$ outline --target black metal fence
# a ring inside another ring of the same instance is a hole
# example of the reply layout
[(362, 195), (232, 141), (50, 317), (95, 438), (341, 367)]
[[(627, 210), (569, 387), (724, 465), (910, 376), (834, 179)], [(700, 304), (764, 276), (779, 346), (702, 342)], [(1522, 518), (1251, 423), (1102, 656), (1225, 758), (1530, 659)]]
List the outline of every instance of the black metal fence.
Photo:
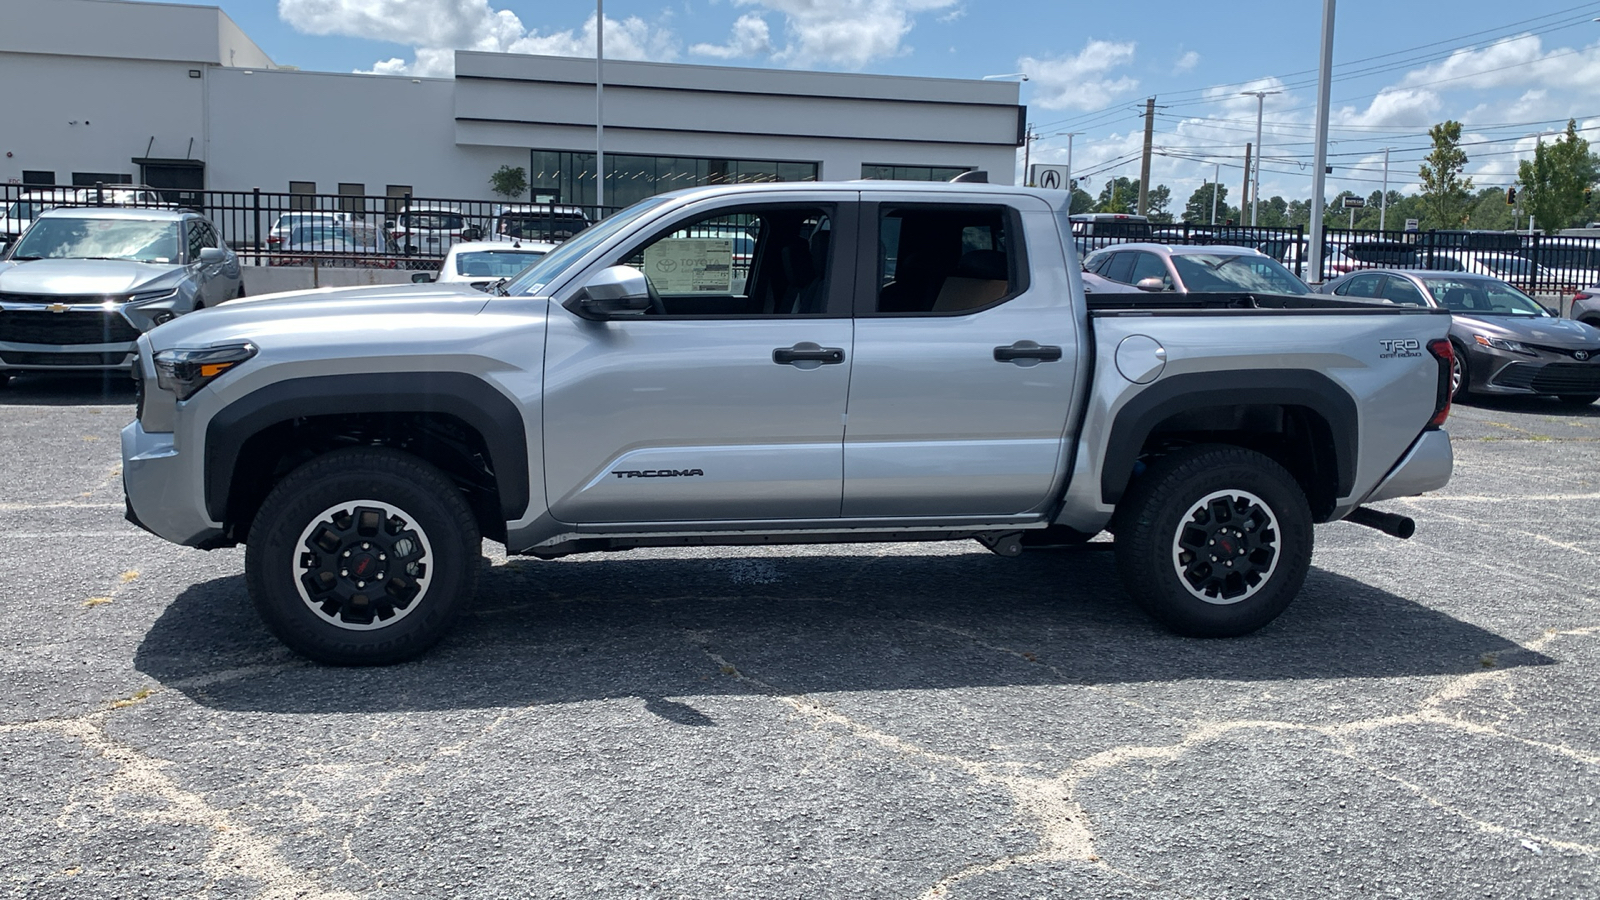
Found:
[[(1508, 232), (1444, 230), (1422, 232), (1327, 229), (1324, 236), (1325, 280), (1359, 269), (1386, 268), (1438, 270), (1486, 275), (1508, 281), (1526, 292), (1545, 298), (1568, 296), (1582, 288), (1600, 285), (1600, 228), (1592, 235), (1531, 235)], [(1271, 255), (1300, 277), (1309, 279), (1311, 267), (1305, 228), (1147, 224), (1127, 219), (1103, 221), (1074, 221), (1074, 238), (1081, 254), (1105, 247), (1141, 241), (1181, 245), (1221, 244), (1250, 247)]]
[(481, 240), (558, 243), (599, 220), (612, 209), (582, 205), (419, 197), (300, 193), (296, 192), (171, 190), (110, 183), (91, 187), (54, 187), (8, 184), (0, 186), (0, 244), (9, 240), (43, 209), (66, 206), (190, 209), (205, 214), (217, 228), (223, 240), (249, 264), (279, 266), (309, 265), (378, 268), (436, 269), (450, 246), (461, 241)]

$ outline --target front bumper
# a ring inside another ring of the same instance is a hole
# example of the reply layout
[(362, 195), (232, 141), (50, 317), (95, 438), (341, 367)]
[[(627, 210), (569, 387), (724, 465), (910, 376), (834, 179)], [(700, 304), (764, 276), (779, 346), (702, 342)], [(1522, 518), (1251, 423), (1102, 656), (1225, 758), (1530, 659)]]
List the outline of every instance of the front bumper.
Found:
[(123, 483), (126, 499), (128, 520), (151, 533), (178, 544), (199, 547), (217, 546), (223, 537), (222, 523), (212, 521), (201, 504), (203, 495), (197, 455), (180, 453), (171, 433), (147, 433), (137, 419), (122, 430)]

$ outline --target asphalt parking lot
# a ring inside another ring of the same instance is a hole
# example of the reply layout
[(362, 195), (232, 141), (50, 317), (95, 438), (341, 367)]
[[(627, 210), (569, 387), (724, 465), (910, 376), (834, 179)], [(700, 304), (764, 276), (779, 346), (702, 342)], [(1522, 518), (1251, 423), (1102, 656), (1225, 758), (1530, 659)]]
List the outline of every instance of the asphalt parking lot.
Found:
[(1035, 553), (1002, 560), (974, 543), (644, 552), (543, 561), (490, 556), (477, 604), (448, 639), (420, 661), (379, 670), (326, 669), (295, 658), (264, 631), (244, 595), (241, 549), (208, 553), (171, 546), (123, 522), (117, 432), (133, 415), (125, 386), (27, 376), (0, 391), (0, 686), (0, 893), (21, 897), (431, 897), (932, 898), (1591, 897), (1600, 895), (1600, 567), (1600, 405), (1576, 412), (1540, 398), (1458, 406), (1451, 419), (1458, 468), (1445, 492), (1383, 507), (1417, 518), (1417, 537), (1404, 542), (1346, 523), (1318, 528), (1315, 564), (1300, 599), (1269, 628), (1241, 640), (1179, 639), (1152, 626), (1120, 592), (1108, 552)]

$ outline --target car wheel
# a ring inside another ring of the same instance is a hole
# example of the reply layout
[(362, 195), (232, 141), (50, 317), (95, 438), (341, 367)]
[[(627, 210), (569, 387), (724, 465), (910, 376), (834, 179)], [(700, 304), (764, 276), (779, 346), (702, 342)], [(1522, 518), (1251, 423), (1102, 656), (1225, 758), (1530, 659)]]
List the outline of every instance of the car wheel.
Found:
[(1134, 600), (1150, 615), (1175, 632), (1194, 637), (1227, 637), (1251, 633), (1275, 619), (1298, 593), (1309, 568), (1313, 543), (1311, 514), (1304, 492), (1287, 471), (1265, 455), (1231, 445), (1198, 445), (1157, 460), (1130, 487), (1117, 510), (1116, 560), (1123, 584)]
[(1465, 349), (1460, 344), (1452, 342), (1453, 348), (1451, 370), (1451, 381), (1452, 401), (1463, 401), (1469, 396), (1470, 372)]
[(290, 648), (318, 662), (337, 665), (381, 665), (408, 659), (425, 651), (446, 633), (458, 610), (475, 589), (482, 540), (473, 514), (456, 486), (436, 468), (411, 455), (383, 448), (351, 448), (318, 457), (289, 473), (265, 498), (250, 529), (246, 553), (246, 578), (251, 598), (269, 629)]
[(1568, 405), (1581, 407), (1590, 405), (1600, 398), (1600, 394), (1582, 394), (1580, 395), (1558, 395), (1557, 400), (1562, 403)]

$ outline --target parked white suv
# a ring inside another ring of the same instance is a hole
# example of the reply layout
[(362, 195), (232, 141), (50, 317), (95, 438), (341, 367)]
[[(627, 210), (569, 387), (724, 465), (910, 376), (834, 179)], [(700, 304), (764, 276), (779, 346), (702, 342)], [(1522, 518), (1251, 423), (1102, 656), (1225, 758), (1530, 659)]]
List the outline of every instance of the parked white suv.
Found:
[(397, 217), (391, 234), (400, 252), (409, 255), (441, 257), (457, 242), (477, 239), (481, 232), (480, 228), (472, 223), (459, 207), (447, 203), (424, 202), (412, 204), (404, 208)]

